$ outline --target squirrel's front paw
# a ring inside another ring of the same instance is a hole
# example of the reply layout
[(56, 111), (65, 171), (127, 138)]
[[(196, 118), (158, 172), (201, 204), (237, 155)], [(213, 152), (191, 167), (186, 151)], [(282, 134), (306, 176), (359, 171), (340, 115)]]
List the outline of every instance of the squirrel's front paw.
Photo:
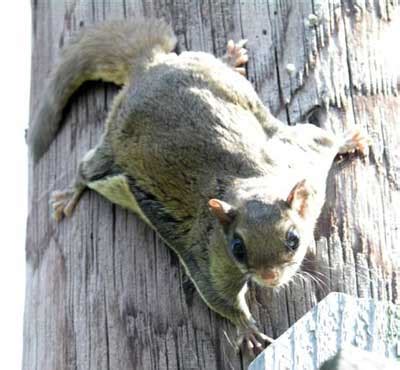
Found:
[(74, 191), (70, 191), (55, 191), (51, 194), (50, 199), (50, 203), (53, 209), (53, 216), (58, 223), (65, 216), (70, 217), (77, 202), (76, 195)]
[(354, 128), (348, 131), (347, 131), (345, 135), (342, 143), (339, 149), (338, 153), (342, 154), (351, 153), (357, 151), (363, 155), (363, 156), (367, 156), (369, 151), (369, 146), (371, 145), (371, 141), (367, 134), (364, 133), (360, 128)]
[(248, 40), (244, 39), (235, 44), (233, 40), (229, 40), (227, 44), (227, 50), (226, 54), (223, 59), (230, 66), (236, 71), (241, 74), (245, 76), (246, 71), (243, 66), (248, 62), (248, 58), (247, 51), (244, 47)]
[(262, 333), (255, 327), (250, 327), (239, 331), (238, 345), (246, 354), (252, 357), (256, 356), (266, 348), (267, 344), (273, 343), (274, 341), (273, 339)]

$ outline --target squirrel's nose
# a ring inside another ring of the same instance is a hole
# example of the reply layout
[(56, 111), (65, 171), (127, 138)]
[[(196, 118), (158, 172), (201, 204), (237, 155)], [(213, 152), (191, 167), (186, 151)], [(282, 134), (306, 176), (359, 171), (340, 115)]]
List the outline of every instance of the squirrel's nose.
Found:
[(260, 273), (261, 278), (269, 285), (274, 285), (278, 282), (279, 274), (277, 270), (273, 269), (268, 269), (270, 270), (265, 270)]

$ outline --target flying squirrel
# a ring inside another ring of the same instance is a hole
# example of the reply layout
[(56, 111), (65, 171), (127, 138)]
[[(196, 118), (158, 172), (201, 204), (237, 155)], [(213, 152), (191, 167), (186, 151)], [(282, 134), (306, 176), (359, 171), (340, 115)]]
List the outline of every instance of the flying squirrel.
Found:
[(247, 56), (243, 40), (236, 44), (229, 40), (226, 54), (221, 60), (206, 52), (174, 52), (177, 41), (171, 28), (163, 20), (142, 19), (134, 21), (114, 21), (87, 28), (80, 32), (63, 51), (59, 62), (50, 74), (28, 132), (28, 144), (35, 165), (48, 148), (61, 126), (63, 109), (74, 92), (87, 80), (102, 80), (124, 86), (113, 101), (100, 142), (81, 159), (74, 184), (69, 190), (52, 192), (51, 201), (56, 219), (71, 215), (85, 188), (93, 189), (114, 203), (131, 210), (155, 230), (162, 239), (177, 255), (200, 295), (210, 308), (231, 321), (238, 328), (238, 343), (251, 354), (259, 353), (272, 339), (260, 332), (244, 298), (249, 280), (273, 288), (286, 283), (295, 275), (313, 238), (314, 227), (325, 199), (326, 177), (336, 154), (357, 151), (365, 154), (368, 149), (368, 138), (356, 127), (339, 137), (312, 124), (289, 126), (276, 119), (263, 104), (251, 84), (243, 75)]

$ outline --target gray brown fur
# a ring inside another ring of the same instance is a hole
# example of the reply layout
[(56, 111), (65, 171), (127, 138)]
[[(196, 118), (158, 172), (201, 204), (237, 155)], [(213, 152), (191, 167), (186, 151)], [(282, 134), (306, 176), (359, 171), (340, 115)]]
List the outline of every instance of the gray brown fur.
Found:
[(87, 80), (101, 80), (115, 83), (119, 85), (125, 85), (133, 72), (132, 67), (137, 64), (136, 60), (150, 57), (149, 52), (157, 50), (168, 52), (172, 51), (176, 44), (176, 39), (169, 26), (161, 20), (139, 20), (135, 23), (119, 21), (108, 22), (99, 26), (92, 26), (77, 34), (60, 56), (60, 62), (53, 70), (47, 81), (41, 102), (30, 126), (28, 137), (28, 142), (32, 156), (36, 163), (47, 149), (59, 129), (61, 122), (63, 109), (71, 95)]
[[(53, 204), (58, 215), (70, 214), (80, 195), (86, 187), (96, 190), (112, 201), (133, 211), (154, 228), (169, 246), (176, 252), (203, 299), (211, 308), (232, 321), (238, 328), (245, 345), (252, 351), (266, 339), (257, 329), (244, 300), (245, 285), (248, 279), (271, 286), (265, 277), (273, 272), (278, 285), (286, 283), (297, 271), (312, 238), (314, 226), (324, 201), (326, 176), (336, 153), (350, 150), (365, 150), (366, 140), (356, 131), (344, 139), (311, 125), (286, 126), (274, 118), (261, 102), (250, 83), (230, 66), (208, 54), (199, 52), (169, 53), (176, 43), (170, 29), (153, 27), (155, 20), (137, 27), (123, 23), (104, 24), (82, 34), (65, 52), (59, 65), (53, 73), (30, 134), (31, 149), (37, 160), (44, 153), (58, 129), (63, 107), (74, 90), (87, 79), (98, 78), (126, 85), (115, 100), (101, 142), (83, 159), (73, 190), (55, 195)], [(236, 233), (241, 233), (246, 245), (247, 262), (243, 264), (235, 261), (228, 246)], [(295, 228), (300, 236), (300, 245), (291, 252), (284, 244), (289, 228)], [(209, 199), (217, 199), (232, 209), (232, 218), (215, 210), (208, 212)]]

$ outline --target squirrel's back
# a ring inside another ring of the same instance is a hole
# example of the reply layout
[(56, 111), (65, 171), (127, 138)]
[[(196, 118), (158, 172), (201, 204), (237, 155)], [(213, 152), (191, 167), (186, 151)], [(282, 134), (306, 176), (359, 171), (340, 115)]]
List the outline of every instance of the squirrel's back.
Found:
[(138, 21), (111, 21), (82, 30), (68, 45), (62, 52), (59, 63), (53, 69), (47, 81), (37, 109), (33, 114), (28, 136), (28, 144), (35, 162), (45, 153), (61, 125), (62, 111), (71, 96), (86, 80), (101, 80), (121, 85), (126, 84), (136, 66), (151, 58), (156, 53), (169, 53), (176, 47), (176, 39), (171, 28), (164, 21), (155, 19), (143, 19)]

